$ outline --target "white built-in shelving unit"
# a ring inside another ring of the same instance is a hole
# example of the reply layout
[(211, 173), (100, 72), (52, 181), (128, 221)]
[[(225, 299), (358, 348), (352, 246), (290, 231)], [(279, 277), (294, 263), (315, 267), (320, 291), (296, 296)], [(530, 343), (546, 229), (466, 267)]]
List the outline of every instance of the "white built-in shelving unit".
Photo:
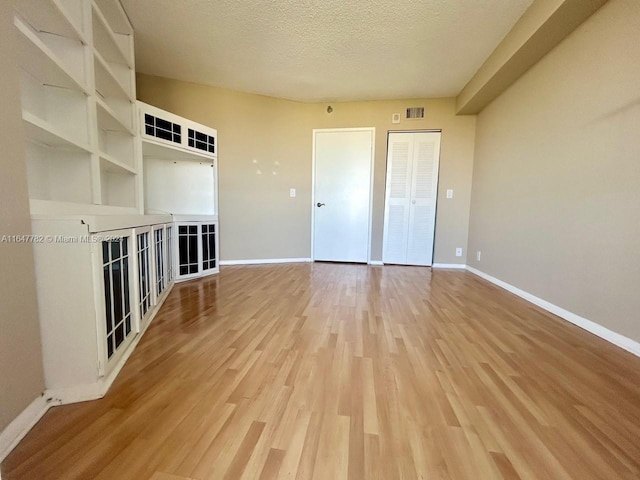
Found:
[[(52, 403), (69, 403), (103, 396), (176, 281), (218, 272), (217, 130), (136, 101), (133, 29), (119, 0), (14, 0), (22, 105), (36, 273), (46, 388)], [(184, 231), (197, 232), (186, 248)], [(155, 116), (151, 129), (146, 115)], [(180, 260), (187, 255), (190, 265)]]
[(176, 223), (176, 253), (173, 266), (177, 281), (187, 280), (219, 272), (218, 195), (217, 130), (211, 128), (142, 102), (138, 102), (143, 154), (144, 188), (144, 201), (147, 213), (171, 213)]
[(136, 135), (135, 81), (133, 31), (119, 2), (112, 0), (15, 0), (14, 22), (19, 38), (22, 114), (25, 125), (28, 174), (32, 213), (39, 214), (66, 212), (75, 213), (86, 211), (89, 204), (95, 213), (127, 213), (142, 212), (139, 172), (139, 142)]

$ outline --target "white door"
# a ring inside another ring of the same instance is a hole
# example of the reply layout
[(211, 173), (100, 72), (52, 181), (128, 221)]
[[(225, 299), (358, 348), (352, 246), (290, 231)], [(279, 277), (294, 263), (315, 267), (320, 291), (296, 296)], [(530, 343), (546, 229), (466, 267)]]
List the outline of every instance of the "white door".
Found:
[(388, 145), (383, 256), (383, 263), (430, 266), (432, 264), (434, 239), (438, 172), (441, 134), (437, 132), (412, 132), (410, 133), (389, 133)]
[(314, 130), (314, 146), (313, 153), (314, 175), (312, 255), (314, 260), (348, 262), (368, 262), (369, 256), (371, 213), (371, 202), (374, 142), (375, 128), (350, 129)]

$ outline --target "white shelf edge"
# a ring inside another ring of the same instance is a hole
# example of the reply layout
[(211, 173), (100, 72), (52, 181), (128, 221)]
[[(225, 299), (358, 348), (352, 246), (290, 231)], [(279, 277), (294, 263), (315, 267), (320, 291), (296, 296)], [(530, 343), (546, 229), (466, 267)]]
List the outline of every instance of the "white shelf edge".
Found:
[[(128, 58), (127, 53), (122, 50), (108, 21), (95, 1), (92, 1), (92, 5), (93, 11), (97, 16), (99, 21), (106, 30), (109, 37), (113, 45), (123, 61), (117, 63), (122, 63), (131, 69), (133, 68), (132, 61)], [(123, 33), (118, 35), (124, 35)]]
[[(95, 59), (106, 72), (109, 77), (111, 82), (115, 84), (123, 95), (124, 99), (125, 99), (131, 103), (134, 101), (131, 96), (131, 95), (121, 83), (114, 74), (109, 65), (104, 58), (97, 50), (94, 45), (93, 51)], [(99, 92), (103, 95), (110, 96), (103, 92)], [(96, 91), (97, 89), (97, 81), (96, 79)]]
[(176, 152), (176, 154), (184, 154), (199, 157), (198, 159), (192, 158), (188, 158), (184, 161), (206, 161), (213, 164), (217, 160), (217, 156), (207, 155), (194, 150), (190, 150), (183, 147), (177, 145), (175, 146), (148, 137), (143, 134), (142, 133), (141, 138), (143, 145), (143, 157), (150, 156), (148, 157), (153, 157), (153, 155), (148, 155), (144, 153), (144, 144), (147, 143), (156, 146), (165, 148), (169, 151)]
[(125, 170), (121, 173), (127, 173), (135, 175), (137, 172), (135, 168), (127, 165), (114, 157), (102, 151), (98, 151), (98, 156), (102, 159), (121, 170)]
[[(23, 111), (22, 114), (23, 121), (51, 135), (64, 142), (67, 146), (75, 149), (79, 149), (86, 153), (92, 154), (93, 152), (89, 145), (85, 145), (71, 138), (67, 135), (56, 130), (52, 124), (27, 111)], [(46, 146), (56, 148), (54, 147), (61, 147), (57, 145), (50, 145), (43, 143)]]
[(100, 96), (96, 95), (96, 102), (99, 108), (100, 108), (116, 122), (122, 127), (123, 132), (135, 137), (135, 132), (124, 124), (116, 114), (109, 106)]
[(15, 15), (14, 20), (14, 24), (20, 33), (24, 38), (24, 40), (29, 42), (46, 57), (47, 57), (49, 61), (55, 65), (60, 72), (67, 78), (83, 93), (88, 96), (90, 93), (88, 87), (76, 78), (72, 73), (68, 71), (60, 60), (38, 36), (31, 31), (31, 30), (22, 19)]

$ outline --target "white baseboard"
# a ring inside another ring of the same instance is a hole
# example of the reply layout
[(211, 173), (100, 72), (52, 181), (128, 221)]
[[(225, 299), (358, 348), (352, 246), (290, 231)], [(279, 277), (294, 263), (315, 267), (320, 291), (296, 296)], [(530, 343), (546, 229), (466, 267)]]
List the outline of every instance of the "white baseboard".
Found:
[(458, 264), (438, 263), (433, 263), (431, 268), (444, 269), (465, 269), (468, 267), (464, 264)]
[(77, 385), (69, 388), (47, 389), (42, 395), (37, 398), (0, 433), (0, 464), (6, 457), (51, 407), (99, 399), (105, 395), (131, 355), (168, 296), (173, 287), (173, 283), (167, 289), (161, 300), (155, 306), (148, 319), (138, 335), (131, 343), (128, 348), (108, 375), (94, 383)]
[(5, 458), (47, 411), (52, 405), (47, 400), (47, 396), (44, 394), (38, 397), (17, 416), (0, 434), (0, 462), (2, 462)]
[(611, 330), (597, 323), (587, 319), (531, 294), (468, 265), (466, 269), (472, 273), (524, 299), (557, 316), (635, 355), (640, 357), (640, 343)]
[(311, 258), (281, 258), (277, 259), (256, 259), (234, 260), (222, 260), (219, 262), (221, 266), (242, 265), (267, 264), (292, 263), (308, 263), (312, 261)]
[(367, 263), (370, 265), (379, 266), (381, 266), (385, 264), (381, 261), (371, 260)]

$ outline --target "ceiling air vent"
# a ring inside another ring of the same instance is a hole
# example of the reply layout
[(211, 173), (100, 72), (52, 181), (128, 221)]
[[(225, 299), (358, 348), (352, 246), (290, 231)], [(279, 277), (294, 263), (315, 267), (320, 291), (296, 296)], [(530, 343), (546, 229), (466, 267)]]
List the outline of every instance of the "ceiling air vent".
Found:
[(424, 118), (424, 107), (410, 107), (406, 109), (406, 118), (409, 119), (420, 119)]
[(180, 144), (181, 142), (181, 125), (147, 114), (145, 114), (145, 134), (165, 140)]

